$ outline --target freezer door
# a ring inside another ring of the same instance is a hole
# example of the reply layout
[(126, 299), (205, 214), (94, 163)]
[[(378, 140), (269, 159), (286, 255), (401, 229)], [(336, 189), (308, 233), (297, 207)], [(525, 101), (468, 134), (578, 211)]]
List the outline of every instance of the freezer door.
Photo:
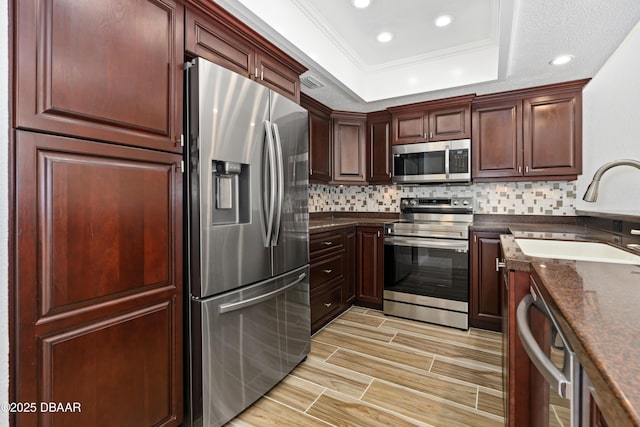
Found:
[(199, 242), (193, 241), (191, 253), (200, 254), (199, 265), (193, 277), (192, 295), (199, 297), (210, 296), (272, 277), (270, 246), (266, 244), (267, 222), (269, 183), (263, 176), (268, 173), (269, 156), (265, 149), (265, 124), (268, 120), (269, 104), (269, 90), (255, 82), (198, 57), (197, 62), (197, 86), (191, 95), (197, 98), (197, 113), (197, 123), (195, 147), (189, 150), (198, 163), (197, 176), (191, 179), (200, 184), (192, 198), (199, 207)]
[(278, 196), (276, 202), (275, 224), (272, 241), (274, 245), (273, 252), (273, 262), (274, 274), (280, 274), (309, 263), (308, 236), (308, 132), (307, 111), (287, 98), (271, 91), (271, 119), (274, 136), (278, 169)]
[(269, 390), (289, 373), (308, 354), (310, 343), (309, 279), (308, 265), (288, 274), (237, 291), (231, 292), (200, 302), (192, 303), (201, 305), (193, 310), (201, 313), (202, 397), (202, 426), (220, 426), (238, 414)]

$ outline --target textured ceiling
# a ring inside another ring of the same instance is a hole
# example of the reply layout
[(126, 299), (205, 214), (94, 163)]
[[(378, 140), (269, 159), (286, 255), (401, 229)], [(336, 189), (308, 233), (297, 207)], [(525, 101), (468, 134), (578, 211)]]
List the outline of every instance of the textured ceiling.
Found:
[[(316, 89), (302, 88), (303, 92), (334, 109), (366, 112), (383, 109), (389, 106), (472, 93), (482, 94), (571, 80), (593, 77), (640, 19), (640, 0), (372, 0), (372, 5), (366, 10), (355, 9), (349, 0), (215, 0), (221, 5), (307, 67), (308, 73), (326, 85)], [(441, 13), (451, 14), (455, 19), (450, 27), (442, 29), (433, 27), (433, 18)], [(560, 54), (572, 54), (576, 59), (563, 67), (551, 66), (548, 61)], [(374, 37), (381, 30), (393, 31), (395, 38), (389, 45), (379, 45)], [(448, 75), (456, 68), (458, 75)]]

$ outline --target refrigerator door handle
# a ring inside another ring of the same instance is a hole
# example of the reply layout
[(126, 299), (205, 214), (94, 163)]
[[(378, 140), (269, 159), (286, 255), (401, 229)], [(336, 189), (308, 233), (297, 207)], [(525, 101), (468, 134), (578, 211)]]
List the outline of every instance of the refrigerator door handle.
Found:
[(301, 273), (296, 280), (280, 288), (262, 295), (245, 300), (233, 303), (226, 303), (218, 306), (218, 310), (219, 314), (223, 314), (242, 309), (258, 304), (275, 297), (285, 292), (285, 291), (301, 282), (308, 275), (305, 273)]
[(275, 218), (272, 245), (277, 247), (280, 232), (284, 195), (284, 165), (281, 140), (278, 127), (276, 123), (273, 123), (272, 126), (275, 143), (275, 147), (277, 164), (277, 205), (275, 213)]
[[(265, 151), (266, 155), (264, 160), (263, 169), (264, 182), (269, 182), (268, 194), (264, 190), (263, 196), (266, 226), (266, 232), (263, 239), (265, 247), (270, 247), (273, 230), (276, 199), (276, 165), (275, 146), (271, 129), (271, 123), (266, 119), (264, 126), (266, 135), (265, 146)], [(265, 173), (269, 168), (269, 176)]]

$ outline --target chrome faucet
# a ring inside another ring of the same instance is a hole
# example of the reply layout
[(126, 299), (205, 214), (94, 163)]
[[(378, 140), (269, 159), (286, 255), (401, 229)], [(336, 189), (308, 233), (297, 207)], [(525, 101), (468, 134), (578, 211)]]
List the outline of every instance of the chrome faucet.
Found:
[(632, 166), (640, 170), (640, 161), (629, 159), (620, 159), (605, 164), (598, 169), (595, 173), (582, 199), (587, 202), (594, 202), (597, 200), (599, 183), (602, 176), (606, 171), (614, 167), (621, 166)]

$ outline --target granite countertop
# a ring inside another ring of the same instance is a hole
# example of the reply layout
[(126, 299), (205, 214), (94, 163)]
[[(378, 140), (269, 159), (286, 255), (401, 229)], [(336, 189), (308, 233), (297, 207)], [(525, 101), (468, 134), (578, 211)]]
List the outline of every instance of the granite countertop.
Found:
[(314, 219), (310, 219), (309, 224), (309, 233), (311, 234), (328, 231), (332, 231), (337, 229), (358, 226), (381, 226), (385, 223), (392, 222), (397, 219), (397, 215), (394, 217), (369, 217), (365, 216), (355, 217), (330, 217)]
[(509, 228), (513, 235), (502, 235), (501, 240), (507, 269), (529, 271), (536, 282), (593, 384), (608, 422), (617, 426), (640, 426), (640, 334), (637, 329), (640, 324), (640, 266), (597, 262), (537, 258), (524, 255), (515, 241), (516, 237), (601, 241), (615, 241), (616, 237), (602, 232), (584, 227), (565, 226), (560, 228), (511, 224)]

